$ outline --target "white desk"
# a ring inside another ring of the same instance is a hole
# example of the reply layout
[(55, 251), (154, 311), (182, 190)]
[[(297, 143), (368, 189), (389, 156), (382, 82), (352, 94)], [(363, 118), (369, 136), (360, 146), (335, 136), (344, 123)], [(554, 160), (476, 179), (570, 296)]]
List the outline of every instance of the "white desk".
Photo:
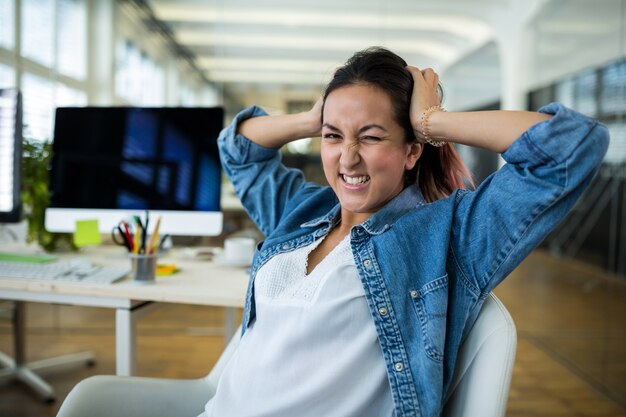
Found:
[[(19, 301), (55, 303), (97, 307), (116, 308), (116, 374), (125, 376), (134, 374), (136, 369), (136, 345), (135, 332), (136, 322), (157, 303), (177, 303), (226, 307), (225, 337), (227, 341), (236, 329), (235, 316), (236, 308), (243, 307), (248, 280), (247, 269), (221, 266), (205, 261), (183, 258), (174, 251), (159, 261), (165, 263), (175, 263), (180, 269), (179, 273), (166, 277), (157, 277), (155, 284), (149, 285), (136, 284), (128, 277), (113, 284), (97, 285), (58, 281), (46, 282), (0, 278), (0, 299)], [(126, 265), (129, 261), (124, 250), (120, 247), (97, 247), (82, 250), (80, 254), (67, 254), (68, 258), (86, 257), (96, 265)], [(1, 248), (8, 251), (12, 248)]]

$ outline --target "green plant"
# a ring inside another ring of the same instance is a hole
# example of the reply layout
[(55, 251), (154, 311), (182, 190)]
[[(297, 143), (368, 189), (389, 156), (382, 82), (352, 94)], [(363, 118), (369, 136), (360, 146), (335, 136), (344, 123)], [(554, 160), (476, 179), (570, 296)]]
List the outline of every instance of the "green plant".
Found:
[(49, 167), (52, 154), (52, 142), (24, 138), (22, 145), (22, 176), (21, 199), (24, 207), (23, 211), (28, 223), (28, 233), (27, 238), (28, 242), (37, 241), (40, 246), (47, 251), (54, 251), (60, 247), (76, 249), (73, 243), (71, 234), (50, 233), (45, 228), (45, 211), (49, 203), (50, 194), (49, 189)]

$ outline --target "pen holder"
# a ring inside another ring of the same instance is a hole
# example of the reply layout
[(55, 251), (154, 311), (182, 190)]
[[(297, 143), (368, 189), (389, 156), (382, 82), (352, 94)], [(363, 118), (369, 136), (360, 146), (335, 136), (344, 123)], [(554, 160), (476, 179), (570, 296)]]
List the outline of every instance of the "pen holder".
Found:
[(155, 254), (130, 254), (129, 256), (131, 261), (133, 281), (142, 284), (153, 284), (155, 281), (155, 277), (156, 273), (158, 256)]

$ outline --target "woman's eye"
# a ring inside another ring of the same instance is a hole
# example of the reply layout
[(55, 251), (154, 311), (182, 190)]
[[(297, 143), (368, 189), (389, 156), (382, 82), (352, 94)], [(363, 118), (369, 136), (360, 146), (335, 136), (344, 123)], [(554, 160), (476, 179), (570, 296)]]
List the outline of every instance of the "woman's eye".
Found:
[(327, 133), (322, 135), (324, 139), (337, 140), (341, 139), (342, 138), (338, 135), (333, 133)]
[(379, 137), (373, 136), (365, 136), (361, 139), (364, 140), (373, 142), (377, 142), (381, 140)]

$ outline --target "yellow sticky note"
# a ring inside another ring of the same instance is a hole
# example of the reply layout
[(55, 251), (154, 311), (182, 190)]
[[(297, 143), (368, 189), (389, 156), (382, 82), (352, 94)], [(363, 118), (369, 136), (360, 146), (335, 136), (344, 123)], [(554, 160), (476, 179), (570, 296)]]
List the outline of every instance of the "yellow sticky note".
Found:
[(179, 271), (179, 269), (176, 265), (172, 264), (158, 264), (157, 266), (156, 275), (161, 276), (166, 276), (171, 275)]
[(81, 247), (91, 245), (97, 245), (101, 244), (101, 237), (98, 228), (98, 220), (77, 220), (76, 225), (75, 232), (73, 238), (73, 242), (77, 247)]

